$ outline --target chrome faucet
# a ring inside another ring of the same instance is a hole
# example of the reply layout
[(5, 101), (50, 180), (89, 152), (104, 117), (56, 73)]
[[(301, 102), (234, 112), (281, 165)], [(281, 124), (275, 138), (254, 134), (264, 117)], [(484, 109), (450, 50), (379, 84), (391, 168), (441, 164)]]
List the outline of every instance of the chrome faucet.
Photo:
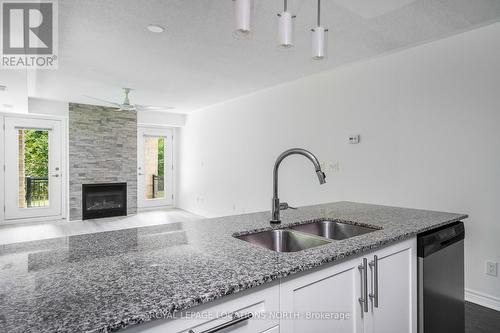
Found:
[(314, 154), (304, 149), (297, 148), (293, 148), (283, 152), (283, 153), (279, 155), (275, 163), (273, 171), (273, 188), (272, 211), (272, 218), (270, 223), (274, 224), (281, 223), (280, 216), (280, 210), (285, 209), (292, 208), (286, 202), (280, 203), (278, 195), (278, 170), (281, 163), (286, 157), (292, 155), (297, 154), (302, 155), (309, 159), (314, 165), (317, 176), (320, 184), (326, 183), (326, 176), (321, 169), (320, 163)]

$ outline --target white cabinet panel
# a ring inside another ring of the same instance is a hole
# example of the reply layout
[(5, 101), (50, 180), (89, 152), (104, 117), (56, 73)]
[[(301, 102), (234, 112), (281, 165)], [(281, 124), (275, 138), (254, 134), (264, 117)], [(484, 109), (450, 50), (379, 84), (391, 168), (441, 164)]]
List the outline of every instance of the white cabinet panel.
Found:
[(303, 274), (290, 279), (284, 280), (281, 286), (281, 311), (287, 315), (280, 321), (281, 332), (293, 333), (312, 332), (318, 333), (345, 332), (361, 332), (360, 307), (358, 302), (360, 286), (359, 272), (357, 266), (360, 260), (352, 260)]
[[(389, 333), (416, 332), (416, 306), (417, 302), (416, 297), (416, 239), (402, 242), (376, 252), (378, 259), (378, 307), (374, 307), (374, 298), (371, 296), (370, 308), (372, 329), (374, 333)], [(372, 278), (370, 292), (373, 296), (375, 292), (374, 287), (374, 267), (371, 266)], [(373, 261), (373, 255), (367, 258)]]

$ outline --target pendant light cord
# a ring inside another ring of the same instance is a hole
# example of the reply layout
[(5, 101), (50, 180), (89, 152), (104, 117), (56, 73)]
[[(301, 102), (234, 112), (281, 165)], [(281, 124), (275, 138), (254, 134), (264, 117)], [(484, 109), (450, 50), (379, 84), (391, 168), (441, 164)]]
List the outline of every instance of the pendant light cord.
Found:
[(287, 12), (287, 6), (288, 8), (287, 4), (287, 0), (284, 0), (284, 12)]
[(317, 8), (318, 6), (317, 17), (317, 26), (320, 27), (320, 21), (321, 5), (321, 0), (318, 0), (318, 4)]

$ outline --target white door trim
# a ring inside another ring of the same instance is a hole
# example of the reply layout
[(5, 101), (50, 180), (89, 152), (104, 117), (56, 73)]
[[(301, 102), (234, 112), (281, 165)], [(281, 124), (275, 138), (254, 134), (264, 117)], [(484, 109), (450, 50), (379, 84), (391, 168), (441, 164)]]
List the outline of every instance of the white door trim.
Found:
[(0, 144), (0, 224), (4, 223), (5, 217), (5, 203), (4, 198), (5, 186), (5, 182), (4, 167), (5, 169), (4, 158), (5, 135), (4, 118), (3, 114), (0, 118), (0, 135), (2, 144)]
[[(174, 138), (174, 129), (170, 127), (162, 127), (138, 126), (137, 135), (137, 141), (138, 195), (138, 211), (150, 209), (156, 207), (174, 207), (175, 180), (174, 171), (174, 146), (173, 142)], [(166, 154), (165, 165), (165, 174), (167, 185), (164, 199), (144, 199), (145, 185), (144, 175), (140, 175), (144, 172), (144, 138), (148, 136), (159, 137), (166, 137), (165, 151), (170, 152)]]

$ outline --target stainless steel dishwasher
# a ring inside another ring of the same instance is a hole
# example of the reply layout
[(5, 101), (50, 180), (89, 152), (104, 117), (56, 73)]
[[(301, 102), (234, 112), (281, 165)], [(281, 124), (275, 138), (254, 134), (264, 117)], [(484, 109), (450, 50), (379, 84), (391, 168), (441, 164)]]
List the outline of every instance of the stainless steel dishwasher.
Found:
[(417, 238), (418, 258), (418, 333), (461, 333), (465, 332), (464, 295), (464, 241), (465, 231), (462, 221), (420, 234)]

